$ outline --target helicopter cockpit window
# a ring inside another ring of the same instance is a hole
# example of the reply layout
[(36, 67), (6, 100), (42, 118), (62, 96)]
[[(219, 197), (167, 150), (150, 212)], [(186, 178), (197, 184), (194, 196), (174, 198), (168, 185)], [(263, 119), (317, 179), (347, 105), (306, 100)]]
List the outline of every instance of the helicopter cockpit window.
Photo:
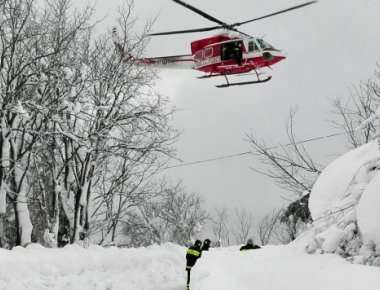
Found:
[(259, 50), (259, 49), (254, 41), (249, 41), (248, 44), (248, 51), (251, 52), (258, 50)]
[(259, 44), (263, 50), (268, 49), (274, 49), (274, 47), (262, 39), (256, 38), (258, 39), (256, 39)]

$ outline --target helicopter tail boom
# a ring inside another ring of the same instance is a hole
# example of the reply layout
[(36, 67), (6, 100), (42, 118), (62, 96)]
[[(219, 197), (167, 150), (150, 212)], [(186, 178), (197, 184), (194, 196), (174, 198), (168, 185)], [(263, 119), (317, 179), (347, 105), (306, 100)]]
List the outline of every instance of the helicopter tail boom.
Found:
[(159, 68), (180, 69), (193, 69), (194, 67), (194, 59), (192, 55), (176, 55), (172, 56), (154, 57), (137, 59), (138, 63), (142, 64), (149, 65)]
[(159, 68), (164, 68), (185, 69), (194, 69), (194, 59), (193, 55), (187, 54), (189, 55), (177, 55), (158, 57), (140, 58), (136, 57), (125, 51), (125, 50), (118, 37), (116, 28), (113, 28), (112, 33), (112, 38), (115, 46), (118, 52), (121, 56), (123, 61), (127, 62), (128, 61), (132, 61), (135, 63), (142, 65), (148, 65)]

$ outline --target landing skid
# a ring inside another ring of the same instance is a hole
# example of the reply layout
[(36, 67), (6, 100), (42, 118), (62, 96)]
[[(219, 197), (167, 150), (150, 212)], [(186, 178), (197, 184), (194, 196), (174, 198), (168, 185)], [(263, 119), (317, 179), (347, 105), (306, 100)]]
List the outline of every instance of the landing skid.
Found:
[(219, 85), (216, 85), (217, 88), (224, 88), (232, 86), (238, 86), (254, 84), (263, 83), (269, 81), (272, 77), (270, 76), (266, 78), (265, 79), (253, 81), (241, 82), (233, 83), (229, 83), (227, 79), (227, 83)]
[[(260, 75), (262, 75), (257, 71), (256, 70), (254, 74), (255, 74), (257, 79), (253, 81), (240, 82), (230, 83), (228, 78), (226, 74), (213, 74), (205, 75), (197, 77), (199, 79), (203, 79), (217, 77), (224, 76), (226, 80), (226, 83), (224, 84), (216, 85), (217, 88), (224, 88), (232, 86), (238, 86), (255, 84), (264, 83), (270, 80), (271, 80), (272, 76), (269, 76), (263, 79), (260, 79)], [(248, 74), (243, 74), (246, 75)]]
[(216, 77), (223, 76), (225, 75), (219, 74), (210, 74), (208, 75), (204, 75), (196, 77), (199, 79), (204, 79)]

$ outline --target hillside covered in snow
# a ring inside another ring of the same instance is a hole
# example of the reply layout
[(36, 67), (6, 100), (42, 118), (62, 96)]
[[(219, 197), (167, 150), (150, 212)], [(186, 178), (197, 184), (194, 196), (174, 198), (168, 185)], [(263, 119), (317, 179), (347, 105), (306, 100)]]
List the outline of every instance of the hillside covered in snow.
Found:
[[(371, 267), (380, 265), (379, 261), (380, 241), (379, 215), (380, 199), (378, 192), (380, 177), (380, 151), (378, 142), (372, 142), (344, 154), (326, 167), (316, 182), (310, 195), (309, 208), (314, 222), (290, 245), (268, 246), (255, 250), (240, 252), (238, 246), (223, 248), (212, 248), (209, 252), (204, 252), (192, 271), (191, 290), (231, 290), (295, 290), (299, 289), (318, 290), (376, 290), (380, 284), (380, 267)], [(186, 280), (185, 263), (186, 248), (172, 244), (156, 245), (138, 248), (126, 248), (91, 246), (84, 248), (75, 244), (60, 248), (45, 248), (37, 244), (31, 244), (26, 247), (16, 247), (11, 250), (0, 249), (0, 290), (139, 290), (176, 290), (185, 289)]]

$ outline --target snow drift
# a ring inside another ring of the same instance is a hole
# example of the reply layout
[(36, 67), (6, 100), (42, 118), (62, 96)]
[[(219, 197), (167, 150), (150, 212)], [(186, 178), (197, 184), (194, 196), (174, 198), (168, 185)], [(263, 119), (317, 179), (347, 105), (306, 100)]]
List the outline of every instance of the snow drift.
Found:
[[(35, 245), (31, 245), (26, 248), (17, 247), (12, 250), (0, 250), (0, 290), (184, 290), (186, 282), (185, 267), (185, 258), (186, 248), (171, 244), (132, 249), (112, 247), (106, 248), (91, 246), (87, 249), (76, 246), (68, 246), (62, 249), (50, 249)], [(209, 252), (205, 252), (192, 270), (191, 290), (250, 290), (254, 289), (265, 290), (322, 290), (377, 290), (380, 283), (380, 268), (351, 264), (335, 255), (309, 255), (298, 249), (287, 246), (267, 246), (258, 250), (240, 252), (239, 247), (219, 248), (212, 248)]]
[(91, 246), (87, 249), (77, 245), (70, 245), (63, 248), (44, 248), (36, 243), (25, 248), (16, 246), (13, 250), (0, 249), (0, 290), (112, 290), (164, 290), (173, 289), (171, 285), (178, 285), (182, 280), (185, 264), (183, 253), (184, 249), (171, 243), (163, 246), (153, 246), (146, 248), (132, 249), (125, 249), (113, 247), (105, 248), (98, 246)]
[(304, 243), (305, 249), (310, 253), (318, 252), (337, 253), (355, 262), (380, 266), (380, 157), (379, 143), (374, 141), (350, 151), (335, 160), (325, 168), (312, 188), (309, 201), (309, 208), (314, 222), (307, 231), (301, 235), (295, 243), (300, 244)]

